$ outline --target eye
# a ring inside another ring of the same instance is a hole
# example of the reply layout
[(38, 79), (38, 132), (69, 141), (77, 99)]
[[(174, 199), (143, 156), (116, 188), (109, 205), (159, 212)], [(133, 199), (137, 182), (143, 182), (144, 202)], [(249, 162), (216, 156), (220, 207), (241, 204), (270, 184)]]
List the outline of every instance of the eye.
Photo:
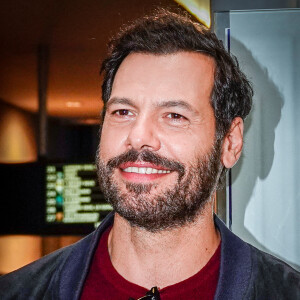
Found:
[(180, 128), (186, 128), (190, 123), (189, 119), (186, 117), (178, 113), (174, 113), (167, 112), (164, 117), (165, 123), (169, 125), (170, 126)]
[(169, 113), (166, 117), (170, 119), (177, 120), (187, 120), (185, 117), (177, 113)]
[(118, 109), (120, 110), (116, 110), (112, 112), (113, 115), (122, 116), (133, 116), (133, 113), (126, 109)]

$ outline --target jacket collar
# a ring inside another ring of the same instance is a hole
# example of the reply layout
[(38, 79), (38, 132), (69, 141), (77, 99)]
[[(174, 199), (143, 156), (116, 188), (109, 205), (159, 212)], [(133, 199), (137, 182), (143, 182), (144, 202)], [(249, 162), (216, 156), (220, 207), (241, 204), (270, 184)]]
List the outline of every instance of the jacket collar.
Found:
[[(215, 223), (221, 235), (221, 256), (220, 273), (216, 292), (214, 300), (241, 300), (245, 294), (250, 280), (252, 266), (251, 257), (251, 251), (249, 245), (233, 234), (219, 218), (215, 215)], [(72, 299), (79, 300), (94, 254), (101, 236), (106, 229), (113, 224), (114, 217), (114, 213), (110, 213), (101, 223), (97, 230), (79, 242), (70, 254), (64, 265), (61, 267), (59, 285), (55, 299)]]
[(239, 300), (243, 299), (249, 285), (252, 269), (251, 249), (249, 245), (243, 241), (230, 231), (222, 221), (215, 215), (215, 223), (221, 235), (221, 256), (220, 273), (217, 288), (214, 299), (217, 300)]
[(95, 231), (77, 243), (76, 247), (73, 248), (73, 250), (68, 257), (65, 263), (61, 268), (60, 275), (59, 273), (60, 280), (56, 279), (59, 284), (57, 291), (56, 289), (57, 294), (52, 299), (62, 299), (60, 300), (70, 299), (79, 300), (83, 289), (85, 280), (88, 274), (93, 258), (95, 252), (102, 234), (106, 231), (105, 230), (113, 224), (114, 216), (114, 212), (112, 212), (104, 219)]

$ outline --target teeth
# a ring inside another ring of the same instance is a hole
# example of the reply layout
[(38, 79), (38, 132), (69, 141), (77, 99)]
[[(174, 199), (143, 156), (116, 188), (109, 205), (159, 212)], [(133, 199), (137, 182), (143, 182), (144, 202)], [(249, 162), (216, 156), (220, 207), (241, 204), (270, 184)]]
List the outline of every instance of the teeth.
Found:
[(147, 168), (129, 167), (125, 169), (122, 170), (125, 172), (131, 173), (146, 174), (154, 174), (158, 173), (159, 174), (164, 174), (172, 172), (168, 170), (160, 170), (152, 168)]

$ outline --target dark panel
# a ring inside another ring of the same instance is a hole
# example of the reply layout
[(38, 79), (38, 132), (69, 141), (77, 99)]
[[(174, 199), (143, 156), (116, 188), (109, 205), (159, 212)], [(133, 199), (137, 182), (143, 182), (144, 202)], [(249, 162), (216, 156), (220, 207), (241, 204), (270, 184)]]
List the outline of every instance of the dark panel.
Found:
[(65, 119), (51, 118), (49, 122), (48, 130), (47, 155), (47, 160), (50, 161), (62, 162), (66, 161), (79, 162), (94, 161), (97, 148), (99, 141), (98, 130), (99, 132), (99, 125), (79, 125), (68, 123)]
[(211, 3), (211, 7), (213, 12), (220, 11), (238, 10), (257, 9), (268, 9), (291, 8), (295, 8), (299, 7), (299, 3), (300, 4), (298, 0), (250, 0), (252, 1), (229, 0), (223, 1), (225, 0), (212, 0)]
[(1, 183), (0, 188), (1, 192), (0, 197), (1, 206), (0, 215), (0, 234), (36, 234), (40, 233), (42, 224), (43, 200), (43, 167), (37, 163), (29, 163), (27, 164), (0, 164)]

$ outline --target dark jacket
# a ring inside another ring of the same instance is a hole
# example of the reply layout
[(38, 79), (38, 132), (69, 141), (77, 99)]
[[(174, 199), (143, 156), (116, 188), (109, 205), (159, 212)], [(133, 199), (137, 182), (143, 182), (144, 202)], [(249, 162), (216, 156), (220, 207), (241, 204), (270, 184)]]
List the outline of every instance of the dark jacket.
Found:
[[(267, 300), (293, 300), (300, 299), (300, 274), (285, 263), (270, 255), (262, 252), (250, 245), (244, 242), (235, 235), (216, 217), (215, 222), (221, 234), (221, 260), (219, 280), (214, 300), (233, 300), (252, 299)], [(59, 250), (14, 272), (0, 277), (0, 300), (15, 299), (23, 300), (38, 299), (69, 300), (76, 300), (80, 298), (86, 276), (99, 240), (105, 229), (113, 223), (113, 213), (101, 223), (97, 230), (75, 244)]]

